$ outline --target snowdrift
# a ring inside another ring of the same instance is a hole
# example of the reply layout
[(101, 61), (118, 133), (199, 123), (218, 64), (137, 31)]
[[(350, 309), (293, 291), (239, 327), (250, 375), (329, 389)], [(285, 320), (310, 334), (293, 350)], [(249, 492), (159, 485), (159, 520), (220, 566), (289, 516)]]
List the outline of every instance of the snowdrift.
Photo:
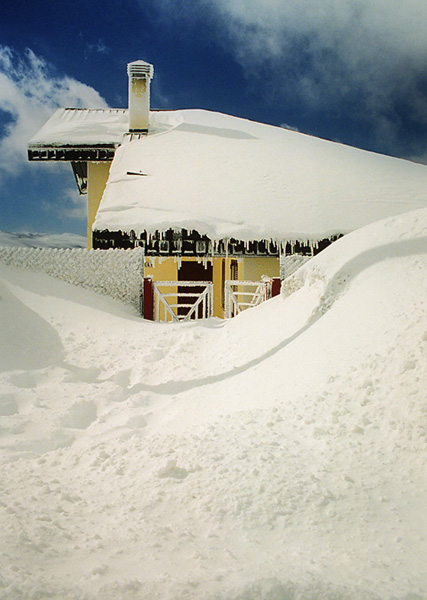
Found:
[(141, 321), (115, 302), (42, 275), (1, 268), (0, 309), (2, 332), (0, 351), (1, 539), (0, 594), (9, 599), (41, 597), (100, 599), (317, 599), (425, 599), (427, 554), (425, 514), (426, 458), (427, 320), (425, 302), (427, 295), (427, 211), (422, 210), (385, 220), (344, 237), (285, 280), (282, 295), (230, 321), (165, 325)]

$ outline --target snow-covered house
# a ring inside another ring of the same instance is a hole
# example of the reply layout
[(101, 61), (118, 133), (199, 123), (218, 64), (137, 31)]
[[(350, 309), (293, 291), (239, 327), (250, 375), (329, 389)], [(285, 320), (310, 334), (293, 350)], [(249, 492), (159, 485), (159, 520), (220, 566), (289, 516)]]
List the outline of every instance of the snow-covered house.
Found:
[(88, 194), (88, 246), (95, 248), (131, 248), (142, 245), (145, 249), (145, 273), (157, 281), (212, 281), (214, 290), (214, 315), (223, 315), (225, 280), (259, 280), (262, 275), (279, 276), (279, 257), (295, 253), (306, 254), (315, 253), (343, 234), (385, 217), (426, 205), (427, 173), (426, 166), (353, 148), (300, 133), (223, 114), (200, 110), (159, 111), (150, 109), (150, 82), (153, 75), (153, 65), (137, 61), (128, 65), (129, 87), (129, 109), (59, 109), (31, 140), (28, 149), (30, 160), (51, 160), (71, 162), (80, 192)]

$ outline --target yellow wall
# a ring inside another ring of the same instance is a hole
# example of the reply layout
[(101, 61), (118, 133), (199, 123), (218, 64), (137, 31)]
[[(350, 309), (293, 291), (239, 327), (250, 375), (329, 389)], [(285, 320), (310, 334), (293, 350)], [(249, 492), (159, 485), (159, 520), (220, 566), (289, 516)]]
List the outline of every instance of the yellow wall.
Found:
[(224, 306), (225, 302), (224, 293), (224, 281), (234, 278), (232, 276), (231, 266), (232, 262), (237, 263), (237, 277), (234, 279), (241, 279), (241, 267), (242, 263), (240, 259), (234, 258), (214, 257), (213, 262), (213, 272), (214, 294), (214, 316), (224, 318)]
[(151, 276), (154, 281), (176, 281), (178, 278), (178, 261), (174, 258), (146, 257), (144, 265), (144, 277)]
[(213, 257), (213, 282), (214, 286), (213, 293), (214, 294), (213, 311), (214, 316), (218, 316), (223, 317), (222, 299), (221, 290), (222, 267), (222, 263), (223, 259), (218, 257)]
[(239, 272), (239, 278), (245, 280), (259, 281), (263, 275), (270, 277), (280, 277), (280, 262), (279, 258), (273, 257), (244, 257), (242, 260), (241, 269)]
[(92, 249), (92, 228), (100, 203), (106, 184), (108, 178), (111, 162), (87, 162), (87, 169), (88, 182), (87, 205), (87, 243), (88, 249)]

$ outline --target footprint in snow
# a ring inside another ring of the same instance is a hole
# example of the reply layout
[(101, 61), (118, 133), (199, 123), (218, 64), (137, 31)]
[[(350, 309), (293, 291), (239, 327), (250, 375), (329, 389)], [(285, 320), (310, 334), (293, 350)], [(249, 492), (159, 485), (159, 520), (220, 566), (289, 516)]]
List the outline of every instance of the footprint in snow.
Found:
[(65, 415), (62, 420), (62, 426), (69, 428), (84, 429), (88, 428), (93, 421), (97, 418), (97, 410), (95, 404), (90, 401), (86, 401), (82, 400), (73, 404)]
[(165, 478), (184, 479), (190, 474), (186, 469), (178, 467), (176, 460), (169, 460), (164, 468), (157, 473), (160, 478)]

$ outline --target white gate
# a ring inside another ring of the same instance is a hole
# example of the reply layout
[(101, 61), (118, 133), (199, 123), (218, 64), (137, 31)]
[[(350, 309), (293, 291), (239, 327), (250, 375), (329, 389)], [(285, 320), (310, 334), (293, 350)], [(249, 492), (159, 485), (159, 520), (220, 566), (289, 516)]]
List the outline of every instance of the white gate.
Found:
[(224, 314), (225, 318), (232, 318), (247, 308), (254, 307), (260, 304), (271, 297), (271, 290), (272, 280), (267, 278), (260, 281), (238, 280), (225, 280), (225, 309)]
[[(154, 295), (154, 320), (166, 322), (177, 321), (188, 321), (194, 319), (202, 319), (212, 317), (213, 313), (213, 283), (202, 281), (153, 281)], [(190, 288), (197, 288), (197, 292), (196, 290)]]

